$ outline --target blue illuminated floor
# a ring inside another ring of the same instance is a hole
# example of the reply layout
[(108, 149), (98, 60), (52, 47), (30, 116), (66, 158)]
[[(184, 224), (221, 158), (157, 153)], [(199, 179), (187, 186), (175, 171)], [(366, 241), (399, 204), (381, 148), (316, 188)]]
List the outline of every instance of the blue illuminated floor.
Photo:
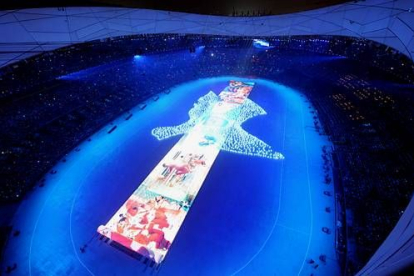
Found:
[[(253, 118), (242, 124), (245, 130), (264, 141), (285, 156), (285, 160), (281, 161), (224, 152), (220, 153), (161, 267), (156, 271), (96, 238), (96, 228), (106, 222), (179, 138), (175, 137), (165, 141), (158, 141), (151, 134), (151, 129), (158, 126), (178, 125), (188, 119), (188, 111), (196, 100), (211, 90), (218, 94), (234, 76), (194, 81), (177, 87), (168, 95), (162, 95), (157, 102), (150, 101), (144, 110), (137, 109), (132, 111), (134, 115), (127, 122), (123, 116), (113, 123), (119, 127), (111, 134), (106, 133), (113, 126), (108, 126), (92, 137), (92, 141), (78, 146), (81, 150), (70, 153), (66, 162), (56, 165), (57, 175), (48, 175), (45, 187), (38, 187), (22, 204), (16, 216), (14, 227), (22, 231), (19, 237), (11, 238), (5, 253), (5, 263), (19, 263), (14, 275), (255, 275), (339, 275), (334, 246), (334, 234), (328, 235), (320, 231), (323, 226), (334, 228), (334, 214), (325, 213), (324, 209), (329, 206), (334, 210), (333, 198), (324, 196), (322, 192), (333, 188), (323, 183), (321, 147), (328, 144), (326, 138), (317, 134), (313, 128), (312, 114), (305, 99), (298, 92), (278, 84), (264, 80), (253, 80), (256, 84), (249, 98), (266, 110), (267, 115)], [(314, 268), (305, 261), (311, 258), (317, 261), (320, 254), (328, 255), (327, 263)], [(84, 244), (88, 245), (84, 254), (79, 249)]]

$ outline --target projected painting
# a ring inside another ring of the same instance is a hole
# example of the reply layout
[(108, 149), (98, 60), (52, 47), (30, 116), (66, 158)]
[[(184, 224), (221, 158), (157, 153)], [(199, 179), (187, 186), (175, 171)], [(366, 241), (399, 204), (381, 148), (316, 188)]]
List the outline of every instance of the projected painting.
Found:
[(98, 232), (125, 247), (159, 263), (163, 261), (212, 165), (221, 149), (235, 153), (274, 159), (284, 159), (283, 154), (273, 151), (269, 145), (244, 131), (241, 126), (244, 121), (256, 116), (266, 114), (264, 110), (248, 98), (254, 87), (254, 82), (230, 81), (228, 86), (218, 95), (211, 91), (197, 101), (189, 112), (190, 119), (186, 122), (177, 126), (154, 128), (152, 133), (159, 141), (177, 135), (184, 135), (173, 147), (107, 223), (98, 227)]

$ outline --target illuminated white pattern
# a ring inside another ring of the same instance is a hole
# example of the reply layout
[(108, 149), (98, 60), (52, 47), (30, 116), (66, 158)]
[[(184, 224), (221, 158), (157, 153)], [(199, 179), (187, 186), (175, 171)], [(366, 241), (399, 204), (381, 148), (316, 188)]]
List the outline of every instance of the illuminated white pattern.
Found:
[(190, 119), (186, 122), (177, 126), (171, 127), (160, 127), (152, 129), (152, 135), (156, 137), (159, 140), (163, 140), (177, 135), (181, 135), (187, 133), (190, 129), (194, 127), (197, 121), (202, 115), (210, 112), (214, 104), (220, 100), (218, 96), (211, 91), (209, 93), (202, 97), (195, 103), (193, 108), (188, 112)]
[[(235, 119), (233, 127), (227, 129), (223, 136), (225, 140), (221, 147), (221, 150), (239, 154), (275, 159), (284, 159), (284, 156), (280, 153), (275, 151), (267, 144), (258, 138), (248, 133), (242, 129), (241, 124), (249, 119), (259, 115), (266, 115), (266, 111), (258, 105), (249, 99), (246, 99), (244, 103), (238, 108), (232, 112), (239, 115)], [(214, 104), (220, 101), (220, 98), (213, 92), (211, 91), (204, 96), (200, 97), (188, 113), (190, 118), (188, 121), (177, 126), (159, 127), (153, 129), (151, 134), (159, 140), (163, 140), (175, 136), (184, 134), (194, 127), (199, 120), (204, 117), (208, 117)], [(232, 117), (230, 113), (226, 116)]]
[(253, 44), (255, 44), (262, 47), (268, 47), (270, 46), (269, 42), (268, 42), (264, 40), (258, 39), (254, 39), (253, 42)]

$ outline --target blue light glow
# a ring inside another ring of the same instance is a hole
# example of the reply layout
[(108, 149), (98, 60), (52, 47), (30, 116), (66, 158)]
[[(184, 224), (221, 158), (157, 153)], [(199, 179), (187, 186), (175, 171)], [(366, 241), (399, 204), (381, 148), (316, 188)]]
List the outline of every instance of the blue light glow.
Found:
[[(130, 111), (135, 115), (126, 121), (123, 115), (114, 122), (119, 128), (109, 136), (105, 127), (79, 146), (83, 150), (68, 154), (66, 162), (59, 162), (55, 168), (59, 173), (47, 176), (45, 186), (34, 191), (22, 203), (13, 224), (16, 229), (25, 229), (17, 239), (10, 239), (4, 254), (4, 264), (19, 263), (17, 274), (36, 275), (64, 274), (83, 275), (88, 273), (85, 267), (95, 275), (132, 275), (137, 274), (151, 276), (187, 275), (189, 271), (206, 271), (208, 275), (270, 275), (277, 269), (281, 275), (289, 275), (300, 270), (307, 251), (335, 255), (335, 247), (331, 239), (322, 240), (322, 231), (309, 232), (313, 225), (326, 225), (334, 223), (331, 216), (312, 214), (310, 196), (314, 196), (312, 210), (324, 210), (332, 197), (320, 196), (325, 188), (320, 150), (326, 138), (307, 126), (312, 124), (314, 114), (306, 107), (310, 104), (297, 91), (273, 82), (261, 79), (254, 79), (255, 85), (251, 98), (265, 110), (255, 109), (258, 114), (252, 120), (248, 120), (252, 115), (247, 112), (242, 126), (244, 130), (262, 139), (286, 156), (286, 161), (280, 162), (265, 158), (251, 158), (244, 155), (221, 153), (215, 162), (193, 208), (162, 267), (156, 271), (149, 269), (143, 272), (147, 266), (120, 252), (95, 237), (83, 254), (79, 250), (92, 236), (96, 229), (96, 225), (107, 219), (137, 185), (137, 179), (143, 179), (179, 138), (159, 141), (149, 134), (159, 126), (173, 126), (188, 119), (187, 115), (199, 116), (208, 111), (208, 102), (218, 97), (213, 92), (206, 97), (208, 90), (219, 91), (235, 76), (199, 79), (171, 87), (171, 93), (155, 102), (151, 101), (143, 111), (138, 106)], [(339, 270), (333, 260), (328, 265), (318, 268), (320, 275), (335, 275)], [(126, 60), (116, 62), (116, 68), (122, 68), (136, 76), (132, 57)], [(150, 65), (165, 66), (165, 61), (145, 55), (136, 64), (143, 62)], [(109, 67), (98, 67), (95, 73), (88, 72), (82, 78), (93, 84), (96, 74)], [(187, 50), (176, 54), (177, 62), (189, 55)], [(172, 53), (163, 53), (159, 56), (171, 61)], [(215, 143), (211, 136), (207, 136), (203, 142), (207, 144)], [(185, 134), (185, 130), (171, 129), (170, 138), (175, 132)], [(155, 66), (153, 74), (160, 74), (159, 68)], [(307, 158), (311, 161), (307, 177)], [(305, 269), (316, 270), (305, 263)], [(51, 263), (56, 259), (69, 261)], [(37, 227), (28, 227), (37, 222)], [(305, 152), (305, 141), (309, 150)]]
[(258, 39), (254, 39), (253, 41), (253, 45), (258, 48), (268, 48), (270, 47), (270, 43), (264, 40)]
[(198, 55), (202, 53), (205, 48), (205, 46), (200, 46), (195, 49), (195, 54)]

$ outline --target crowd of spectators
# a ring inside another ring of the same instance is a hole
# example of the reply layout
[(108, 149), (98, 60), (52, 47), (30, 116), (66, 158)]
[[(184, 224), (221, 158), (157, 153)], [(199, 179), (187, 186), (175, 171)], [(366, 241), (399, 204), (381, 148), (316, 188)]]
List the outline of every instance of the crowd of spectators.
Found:
[[(107, 123), (116, 116), (154, 94), (166, 88), (168, 76), (165, 82), (154, 83), (153, 77), (157, 74), (146, 74), (144, 69), (136, 76), (125, 76), (124, 71), (110, 64), (115, 61), (133, 57), (145, 51), (147, 53), (162, 52), (187, 48), (187, 42), (179, 36), (171, 36), (155, 37), (149, 35), (127, 39), (113, 39), (73, 46), (41, 55), (1, 69), (0, 120), (2, 124), (0, 150), (1, 173), (0, 198), (2, 202), (19, 199), (29, 189), (66, 153), (78, 143)], [(71, 76), (75, 72), (93, 77), (85, 79), (76, 79), (76, 75)], [(128, 78), (134, 78), (134, 84), (128, 82)]]
[(274, 13), (270, 10), (265, 9), (261, 10), (248, 10), (250, 9), (244, 10), (238, 10), (233, 8), (233, 10), (230, 16), (237, 17), (250, 17), (267, 16), (274, 15)]
[(411, 81), (404, 80), (405, 76), (399, 77), (387, 71), (363, 66), (348, 59), (344, 59), (320, 64), (311, 64), (306, 71), (290, 70), (285, 74), (290, 74), (296, 78), (284, 78), (285, 84), (298, 88), (306, 94), (315, 107), (327, 135), (333, 143), (336, 166), (336, 199), (346, 214), (340, 214), (340, 225), (346, 225), (346, 247), (348, 251), (346, 270), (349, 275), (353, 275), (364, 265), (387, 236), (401, 216), (412, 197), (414, 189), (413, 173), (411, 169), (414, 165), (414, 148), (412, 144), (414, 137), (414, 103), (412, 94), (414, 89)]
[(414, 177), (412, 173), (414, 149), (410, 142), (414, 140), (414, 128), (413, 63), (408, 58), (385, 46), (369, 41), (344, 37), (316, 36), (266, 38), (270, 44), (269, 48), (258, 49), (252, 46), (252, 38), (193, 35), (160, 34), (123, 37), (75, 45), (40, 55), (0, 69), (0, 165), (0, 201), (17, 201), (36, 184), (41, 185), (43, 176), (60, 160), (79, 143), (123, 113), (127, 114), (131, 108), (181, 83), (195, 79), (225, 75), (267, 78), (297, 89), (305, 94), (312, 103), (322, 126), (320, 135), (328, 135), (334, 146), (336, 183), (335, 196), (340, 209), (339, 224), (347, 230), (340, 234), (338, 252), (347, 256), (347, 271), (351, 275), (366, 262), (397, 222), (414, 191)]

